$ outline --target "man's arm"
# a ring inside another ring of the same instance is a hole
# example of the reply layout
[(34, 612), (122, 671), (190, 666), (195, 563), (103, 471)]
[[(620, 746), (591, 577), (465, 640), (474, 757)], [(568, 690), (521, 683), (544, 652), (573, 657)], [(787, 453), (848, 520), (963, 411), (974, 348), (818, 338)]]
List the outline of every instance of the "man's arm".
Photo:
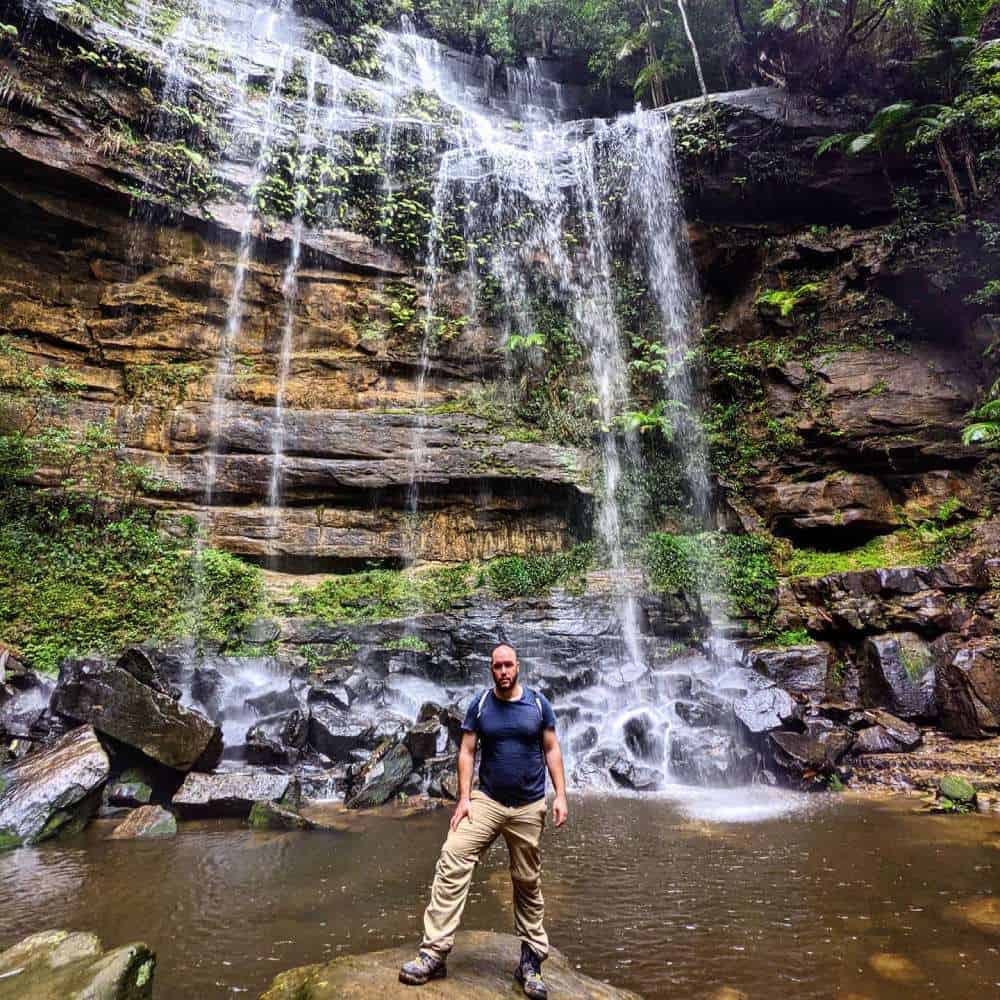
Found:
[(471, 812), (470, 801), (472, 781), (477, 741), (477, 736), (475, 732), (464, 731), (458, 754), (458, 787), (459, 799), (450, 822), (450, 830), (456, 830), (461, 820), (467, 816), (471, 823)]
[(555, 791), (555, 798), (553, 804), (553, 815), (555, 826), (559, 827), (564, 824), (568, 816), (568, 805), (566, 797), (564, 768), (562, 755), (555, 729), (547, 728), (543, 732), (542, 744), (546, 765), (552, 780)]

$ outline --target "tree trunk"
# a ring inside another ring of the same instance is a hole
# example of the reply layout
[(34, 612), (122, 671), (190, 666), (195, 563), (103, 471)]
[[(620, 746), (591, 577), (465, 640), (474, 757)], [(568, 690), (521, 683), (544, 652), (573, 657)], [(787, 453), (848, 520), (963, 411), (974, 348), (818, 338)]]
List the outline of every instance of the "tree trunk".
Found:
[(946, 178), (952, 199), (959, 214), (964, 214), (966, 210), (965, 202), (959, 187), (953, 166), (943, 140), (940, 136), (935, 139), (935, 148), (939, 160), (939, 164)]

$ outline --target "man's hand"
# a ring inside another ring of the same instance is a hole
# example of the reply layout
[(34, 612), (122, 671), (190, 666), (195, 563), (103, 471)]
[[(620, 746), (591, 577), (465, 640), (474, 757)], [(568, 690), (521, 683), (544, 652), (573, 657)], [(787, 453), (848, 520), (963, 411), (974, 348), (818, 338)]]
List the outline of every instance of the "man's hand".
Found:
[(471, 803), (469, 798), (463, 797), (458, 802), (452, 816), (450, 823), (450, 830), (456, 831), (462, 819), (467, 817), (470, 822), (472, 821), (471, 812)]
[(553, 813), (554, 823), (557, 828), (562, 826), (566, 821), (568, 817), (568, 804), (565, 795), (557, 795), (553, 802)]

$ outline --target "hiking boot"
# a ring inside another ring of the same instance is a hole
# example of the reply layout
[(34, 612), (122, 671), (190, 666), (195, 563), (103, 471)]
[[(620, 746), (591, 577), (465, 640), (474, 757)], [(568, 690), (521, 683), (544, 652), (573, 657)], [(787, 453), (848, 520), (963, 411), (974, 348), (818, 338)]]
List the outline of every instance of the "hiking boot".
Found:
[(421, 951), (416, 958), (403, 965), (399, 973), (399, 981), (404, 984), (417, 986), (426, 984), (430, 980), (446, 977), (446, 962), (426, 952)]
[(515, 978), (522, 986), (524, 994), (533, 1000), (547, 1000), (547, 990), (541, 972), (541, 959), (532, 951), (528, 945), (522, 942), (521, 956), (519, 964), (515, 972)]

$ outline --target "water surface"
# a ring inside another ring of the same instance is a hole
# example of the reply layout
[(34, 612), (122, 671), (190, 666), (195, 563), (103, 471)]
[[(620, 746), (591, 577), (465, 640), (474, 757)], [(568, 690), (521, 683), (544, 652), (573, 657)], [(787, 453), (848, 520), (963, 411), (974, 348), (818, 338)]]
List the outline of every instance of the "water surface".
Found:
[[(860, 998), (982, 1000), (1000, 992), (1000, 929), (977, 928), (961, 919), (962, 906), (983, 902), (1000, 883), (1000, 822), (980, 817), (914, 817), (910, 803), (884, 804), (855, 799), (691, 790), (654, 798), (578, 798), (571, 801), (572, 823), (562, 831), (546, 830), (544, 882), (550, 937), (582, 970), (656, 998), (700, 998), (726, 986), (756, 998)], [(157, 842), (106, 841), (107, 825), (96, 824), (77, 841), (23, 849), (0, 856), (0, 948), (38, 929), (55, 926), (98, 931), (107, 947), (142, 938), (158, 952), (157, 996), (210, 998), (262, 991), (279, 970), (347, 953), (418, 941), (422, 906), (449, 814), (443, 810), (419, 816), (363, 816), (352, 834), (257, 833), (233, 821), (187, 823), (176, 838)], [(511, 921), (506, 856), (501, 842), (477, 873), (464, 924), (469, 928), (510, 930)]]

